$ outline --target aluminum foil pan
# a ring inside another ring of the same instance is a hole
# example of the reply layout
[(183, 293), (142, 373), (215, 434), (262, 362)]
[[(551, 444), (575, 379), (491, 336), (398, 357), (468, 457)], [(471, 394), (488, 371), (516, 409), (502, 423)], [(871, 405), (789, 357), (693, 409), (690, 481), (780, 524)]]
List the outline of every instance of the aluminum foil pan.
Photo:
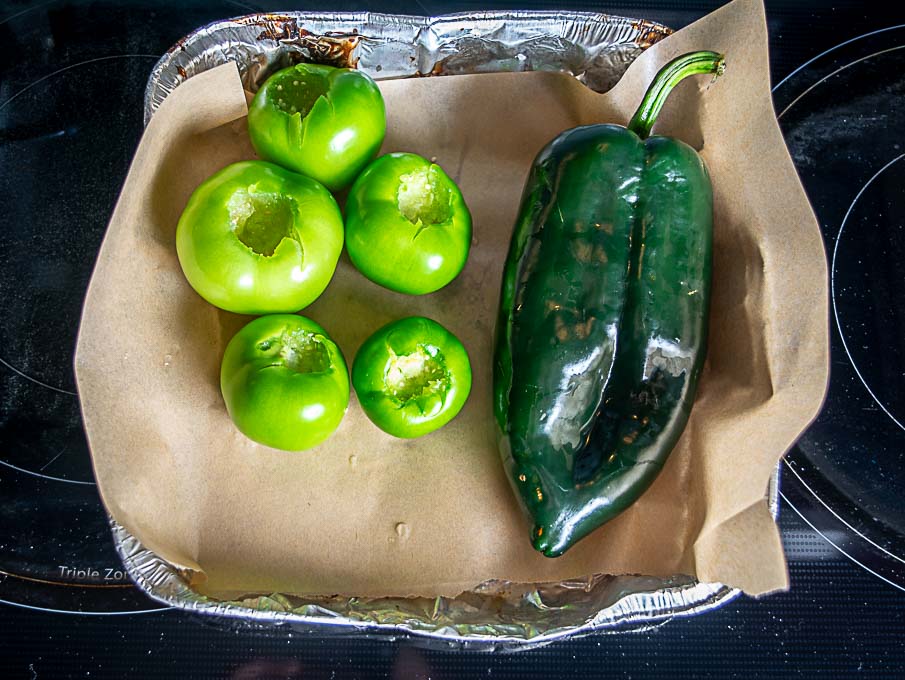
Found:
[[(434, 18), (366, 13), (258, 14), (212, 23), (185, 37), (160, 59), (150, 75), (145, 98), (146, 123), (171, 91), (191, 76), (229, 61), (237, 62), (246, 89), (253, 92), (272, 71), (302, 60), (359, 68), (376, 79), (502, 71), (547, 70), (569, 72), (598, 92), (612, 87), (639, 53), (672, 32), (657, 23), (591, 13), (538, 12), (488, 12), (439, 16)], [(269, 629), (279, 625), (322, 635), (406, 636), (429, 646), (505, 650), (528, 649), (566, 637), (592, 633), (647, 629), (676, 617), (700, 613), (729, 602), (740, 592), (718, 583), (701, 583), (680, 574), (666, 580), (634, 575), (596, 575), (569, 582), (525, 585), (499, 581), (487, 582), (455, 598), (377, 598), (302, 597), (276, 593), (254, 594), (237, 601), (217, 601), (201, 595), (191, 587), (193, 574), (176, 568), (147, 549), (112, 519), (114, 543), (132, 580), (151, 597), (163, 603), (202, 614), (216, 615), (223, 626)], [(768, 498), (774, 517), (778, 512), (778, 467), (769, 486)]]
[(597, 92), (609, 89), (643, 50), (670, 34), (671, 30), (657, 23), (593, 13), (539, 12), (522, 11), (443, 15), (435, 18), (370, 13), (256, 14), (213, 23), (189, 34), (170, 49), (152, 70), (145, 96), (145, 122), (174, 88), (190, 76), (232, 60), (238, 64), (246, 89), (253, 92), (270, 73), (302, 60), (360, 69), (376, 79), (487, 72), (540, 70), (570, 72)]

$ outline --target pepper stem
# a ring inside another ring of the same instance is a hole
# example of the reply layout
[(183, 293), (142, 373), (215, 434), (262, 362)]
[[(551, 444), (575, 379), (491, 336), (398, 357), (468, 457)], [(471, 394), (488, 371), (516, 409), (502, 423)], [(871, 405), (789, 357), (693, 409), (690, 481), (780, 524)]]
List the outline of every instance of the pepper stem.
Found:
[(698, 51), (682, 55), (672, 60), (661, 69), (653, 80), (627, 128), (634, 132), (642, 139), (647, 139), (666, 99), (675, 86), (688, 76), (699, 74), (714, 74), (716, 78), (725, 71), (725, 59), (723, 55), (710, 51)]

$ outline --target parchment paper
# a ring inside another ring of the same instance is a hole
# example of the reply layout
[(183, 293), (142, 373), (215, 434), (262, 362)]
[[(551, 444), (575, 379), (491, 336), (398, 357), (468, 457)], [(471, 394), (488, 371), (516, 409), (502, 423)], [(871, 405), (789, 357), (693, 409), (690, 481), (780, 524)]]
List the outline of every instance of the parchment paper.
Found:
[[(101, 495), (109, 512), (147, 547), (175, 564), (195, 571), (195, 587), (217, 598), (257, 592), (363, 596), (454, 595), (490, 578), (522, 582), (555, 581), (597, 573), (690, 574), (759, 594), (788, 586), (780, 539), (763, 497), (776, 462), (820, 408), (828, 373), (826, 261), (817, 225), (783, 142), (771, 104), (765, 19), (759, 0), (737, 0), (653, 47), (635, 62), (613, 91), (598, 96), (564, 73), (490, 74), (382, 82), (389, 118), (384, 151), (404, 150), (436, 158), (458, 183), (474, 216), (474, 241), (467, 267), (454, 283), (431, 296), (411, 297), (387, 291), (365, 280), (344, 256), (326, 293), (303, 312), (325, 326), (351, 361), (364, 338), (387, 321), (416, 313), (436, 318), (462, 339), (473, 361), (474, 389), (462, 413), (446, 428), (415, 441), (395, 440), (368, 422), (354, 398), (338, 432), (318, 449), (303, 453), (282, 453), (250, 442), (233, 427), (218, 391), (219, 364), (225, 344), (249, 318), (218, 311), (195, 294), (184, 278), (175, 255), (174, 228), (191, 192), (203, 179), (232, 161), (255, 157), (246, 135), (246, 101), (234, 65), (223, 66), (189, 79), (168, 97), (144, 133), (108, 229), (86, 299), (75, 360), (80, 399)], [(629, 510), (558, 559), (544, 558), (529, 547), (529, 525), (510, 490), (497, 451), (490, 403), (492, 338), (502, 265), (525, 179), (534, 156), (546, 142), (567, 127), (598, 122), (626, 123), (655, 72), (672, 57), (695, 48), (725, 52), (727, 73), (715, 83), (703, 76), (683, 83), (671, 97), (654, 132), (677, 136), (700, 149), (714, 181), (715, 251), (710, 349), (698, 397), (685, 434), (653, 487)]]

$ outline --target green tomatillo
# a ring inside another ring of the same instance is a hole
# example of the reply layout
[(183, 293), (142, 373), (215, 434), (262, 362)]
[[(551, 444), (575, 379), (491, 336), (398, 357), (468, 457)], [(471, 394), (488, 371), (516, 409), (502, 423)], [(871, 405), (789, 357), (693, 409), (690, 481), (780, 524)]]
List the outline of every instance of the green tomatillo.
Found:
[(312, 448), (325, 440), (338, 428), (348, 405), (350, 391), (347, 366), (340, 349), (317, 323), (300, 315), (280, 314), (259, 317), (242, 328), (227, 345), (221, 365), (221, 390), (228, 413), (239, 430), (253, 441), (278, 449), (296, 451)]
[(472, 230), (471, 216), (459, 189), (441, 167), (420, 156), (409, 153), (392, 153), (377, 158), (357, 178), (349, 194), (346, 206), (346, 244), (351, 261), (367, 278), (391, 290), (409, 294), (427, 294), (446, 286), (459, 274), (464, 266), (470, 249)]
[(387, 324), (368, 338), (360, 348), (353, 362), (352, 381), (358, 400), (369, 419), (383, 431), (400, 438), (416, 438), (440, 428), (456, 416), (463, 406), (470, 392), (472, 377), (468, 354), (458, 338), (436, 321), (422, 317), (408, 317)]
[(262, 161), (243, 161), (228, 166), (202, 183), (191, 196), (177, 226), (176, 241), (178, 258), (189, 283), (208, 302), (227, 311), (244, 314), (260, 314), (298, 311), (312, 302), (322, 293), (331, 279), (342, 249), (343, 233), (342, 216), (332, 195), (317, 181)]
[(250, 140), (260, 157), (316, 179), (332, 191), (344, 189), (379, 150), (386, 132), (385, 104), (377, 85), (368, 75), (355, 70), (316, 64), (300, 63), (275, 73), (260, 87), (249, 108), (248, 125)]

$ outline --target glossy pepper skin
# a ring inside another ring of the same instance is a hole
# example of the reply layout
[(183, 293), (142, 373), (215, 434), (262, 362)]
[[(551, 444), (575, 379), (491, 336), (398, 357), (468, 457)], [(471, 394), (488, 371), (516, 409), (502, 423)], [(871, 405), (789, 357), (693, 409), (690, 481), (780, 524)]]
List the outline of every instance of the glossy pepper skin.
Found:
[(541, 553), (554, 558), (627, 508), (651, 485), (679, 438), (688, 419), (705, 356), (710, 288), (712, 236), (712, 190), (705, 167), (694, 150), (679, 140), (646, 136), (668, 90), (690, 73), (722, 72), (722, 57), (713, 53), (692, 53), (670, 63), (658, 75), (629, 127), (596, 125), (567, 130), (540, 151), (529, 175), (504, 270), (494, 363), (494, 400), (503, 460), (518, 498), (533, 520), (532, 543)]

